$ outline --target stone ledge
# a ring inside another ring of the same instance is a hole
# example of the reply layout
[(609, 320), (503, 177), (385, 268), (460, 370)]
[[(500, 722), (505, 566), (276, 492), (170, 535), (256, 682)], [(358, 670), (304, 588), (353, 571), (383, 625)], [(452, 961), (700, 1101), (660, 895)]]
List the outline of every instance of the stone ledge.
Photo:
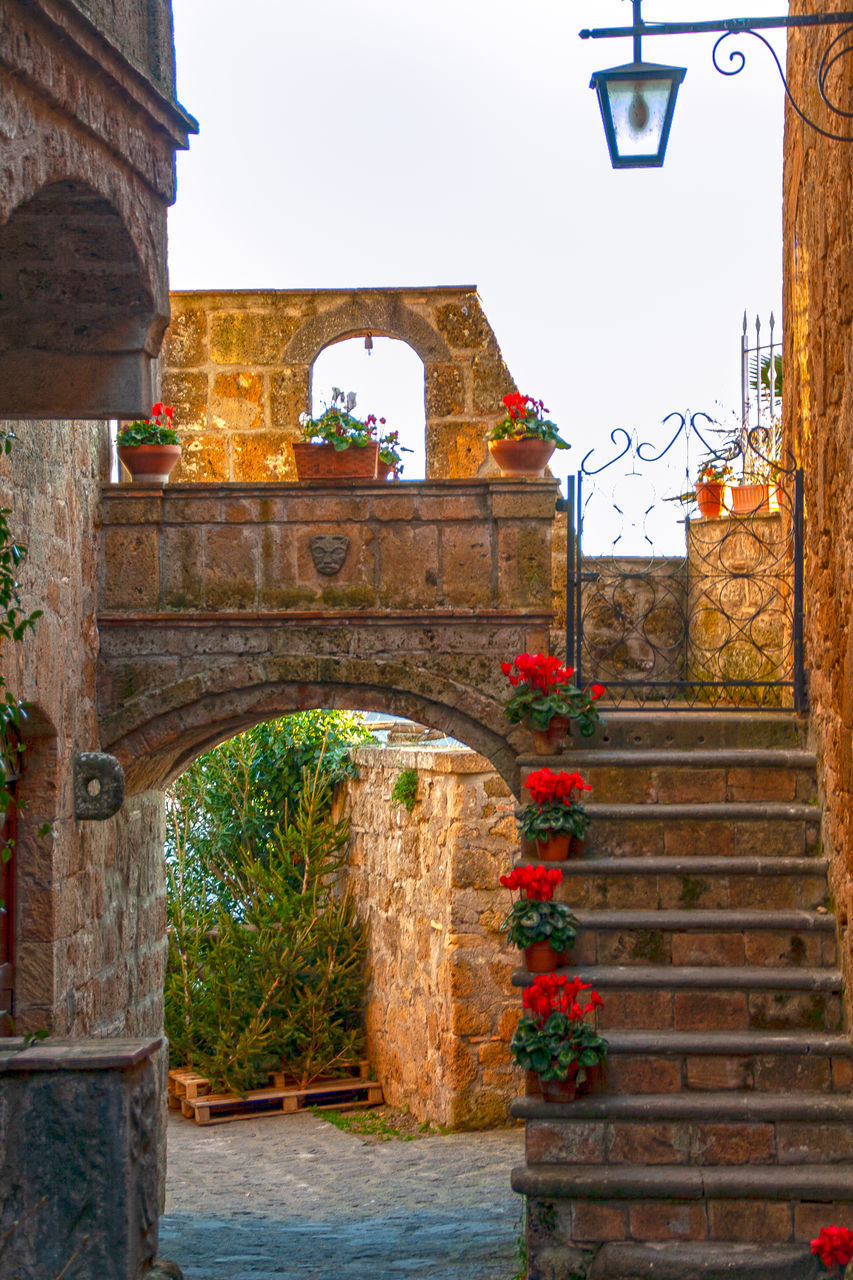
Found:
[(813, 1280), (821, 1273), (818, 1262), (805, 1245), (787, 1245), (722, 1243), (687, 1244), (673, 1241), (659, 1244), (607, 1243), (600, 1249), (588, 1274), (588, 1280), (684, 1280), (688, 1277), (692, 1280)]
[(412, 768), (428, 772), (461, 774), (494, 773), (493, 765), (484, 757), (463, 744), (458, 747), (445, 746), (431, 750), (428, 744), (414, 742), (410, 744), (396, 743), (392, 746), (366, 744), (353, 749), (350, 754), (355, 765), (374, 766), (380, 765), (389, 768)]
[[(615, 988), (714, 990), (722, 987), (740, 991), (751, 990), (828, 992), (841, 992), (843, 975), (836, 969), (790, 967), (783, 969), (755, 966), (616, 966), (580, 964), (572, 967), (578, 969), (585, 982), (602, 991)], [(526, 986), (535, 976), (522, 968), (513, 971), (513, 986)]]
[[(803, 857), (693, 856), (664, 855), (635, 858), (611, 856), (605, 857), (577, 857), (553, 863), (563, 872), (563, 878), (608, 875), (658, 875), (671, 876), (708, 874), (773, 876), (778, 875), (825, 875), (828, 867), (827, 860), (818, 856)], [(528, 857), (518, 859), (517, 865), (524, 865), (535, 859)]]
[(517, 1119), (562, 1120), (648, 1120), (653, 1122), (686, 1119), (737, 1122), (807, 1121), (812, 1122), (842, 1121), (853, 1123), (853, 1097), (840, 1095), (773, 1093), (762, 1094), (717, 1091), (708, 1093), (682, 1094), (609, 1095), (582, 1097), (570, 1103), (547, 1103), (536, 1097), (517, 1098), (511, 1105), (511, 1115)]
[(611, 1054), (652, 1054), (656, 1057), (690, 1054), (733, 1056), (779, 1054), (853, 1057), (853, 1042), (843, 1033), (831, 1033), (744, 1031), (705, 1031), (689, 1032), (665, 1030), (653, 1031), (614, 1031), (606, 1032)]
[(130, 1039), (44, 1040), (25, 1049), (23, 1037), (13, 1037), (0, 1043), (0, 1074), (70, 1071), (129, 1070), (153, 1057), (164, 1044), (163, 1037), (151, 1039)]
[(748, 930), (770, 932), (793, 930), (801, 932), (811, 931), (834, 934), (836, 930), (836, 922), (833, 916), (805, 910), (780, 910), (760, 911), (723, 908), (713, 911), (668, 909), (641, 911), (620, 910), (602, 911), (577, 909), (574, 913), (581, 928), (604, 930), (658, 930), (666, 932), (681, 932), (706, 931), (730, 933)]
[(517, 1166), (512, 1170), (511, 1185), (516, 1192), (533, 1196), (565, 1199), (626, 1200), (656, 1198), (686, 1200), (713, 1199), (841, 1201), (853, 1201), (853, 1164), (784, 1166), (775, 1165), (738, 1167), (632, 1166), (579, 1166), (544, 1164), (536, 1166)]

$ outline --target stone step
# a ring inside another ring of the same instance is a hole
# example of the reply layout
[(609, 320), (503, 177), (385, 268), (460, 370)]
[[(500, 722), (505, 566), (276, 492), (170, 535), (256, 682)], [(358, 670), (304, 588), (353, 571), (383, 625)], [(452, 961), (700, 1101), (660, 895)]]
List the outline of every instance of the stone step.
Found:
[(586, 1272), (587, 1280), (817, 1280), (828, 1273), (821, 1270), (819, 1260), (813, 1256), (807, 1243), (782, 1245), (766, 1242), (751, 1244), (729, 1242), (718, 1244), (706, 1241), (697, 1245), (675, 1240), (655, 1243), (623, 1242), (607, 1243), (597, 1250), (590, 1269)]
[(590, 803), (585, 806), (592, 821), (587, 841), (588, 852), (600, 857), (653, 857), (657, 856), (708, 857), (765, 856), (802, 857), (819, 852), (821, 811), (817, 806), (797, 804), (749, 804), (733, 803), (618, 805)]
[[(757, 751), (721, 750), (713, 751), (661, 751), (657, 750), (597, 751), (580, 748), (573, 751), (568, 771), (579, 771), (592, 788), (591, 799), (609, 803), (768, 802), (811, 803), (816, 795), (816, 758), (813, 753), (799, 750)], [(523, 769), (530, 771), (527, 759)]]
[(574, 911), (580, 927), (572, 954), (573, 966), (609, 965), (704, 965), (775, 967), (818, 967), (836, 964), (836, 929), (834, 917), (817, 911), (798, 910), (742, 911), (673, 910)]
[[(668, 1240), (679, 1234), (683, 1239), (750, 1242), (764, 1239), (778, 1245), (809, 1240), (821, 1226), (839, 1220), (826, 1214), (840, 1214), (842, 1225), (853, 1209), (853, 1162), (820, 1163), (792, 1165), (694, 1166), (666, 1165), (571, 1165), (552, 1163), (516, 1166), (511, 1175), (513, 1190), (539, 1200), (572, 1202), (574, 1211), (584, 1202), (614, 1210), (608, 1239)], [(601, 1241), (600, 1214), (596, 1226), (574, 1213), (564, 1232), (573, 1243)], [(641, 1207), (659, 1202), (664, 1213), (644, 1215)], [(678, 1205), (695, 1206), (693, 1213), (677, 1213)], [(528, 1207), (535, 1216), (535, 1202)]]
[(629, 1164), (692, 1166), (833, 1164), (853, 1162), (853, 1099), (812, 1095), (799, 1101), (780, 1094), (748, 1095), (716, 1093), (689, 1097), (656, 1095), (627, 1098), (600, 1097), (582, 1098), (571, 1104), (550, 1104), (527, 1098), (513, 1106), (513, 1115), (526, 1118), (526, 1164), (612, 1165)]
[(566, 761), (578, 750), (646, 750), (671, 748), (675, 750), (758, 749), (805, 749), (807, 745), (807, 719), (788, 711), (723, 711), (611, 710), (603, 707), (604, 722), (590, 739), (573, 734), (567, 750), (559, 757), (522, 756), (525, 763), (540, 759)]
[[(841, 973), (830, 969), (765, 968), (604, 966), (580, 969), (580, 977), (603, 995), (604, 1007), (598, 1014), (598, 1025), (604, 1033), (613, 1029), (694, 1031), (699, 1030), (839, 1030), (842, 1024)], [(534, 976), (522, 968), (513, 974), (513, 985), (524, 986), (532, 981)]]
[(608, 1033), (607, 1088), (614, 1095), (728, 1090), (766, 1092), (790, 1091), (848, 1093), (853, 1082), (853, 1043), (842, 1033), (752, 1030), (748, 1031), (613, 1031)]
[[(825, 860), (818, 858), (727, 857), (597, 858), (586, 856), (557, 863), (564, 876), (558, 894), (560, 900), (575, 908), (618, 910), (624, 908), (655, 910), (779, 908), (783, 909), (825, 907), (828, 896)], [(535, 855), (518, 862), (537, 861)]]

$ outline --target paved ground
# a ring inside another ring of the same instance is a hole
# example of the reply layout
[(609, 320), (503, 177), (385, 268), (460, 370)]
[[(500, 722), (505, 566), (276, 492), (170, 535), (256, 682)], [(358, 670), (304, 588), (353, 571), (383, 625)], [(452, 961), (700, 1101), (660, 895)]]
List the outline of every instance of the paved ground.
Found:
[(520, 1128), (476, 1134), (459, 1134), (371, 1144), (308, 1113), (204, 1128), (171, 1113), (168, 1150), (169, 1168), (166, 1214), (161, 1221), (160, 1253), (180, 1263), (187, 1280), (464, 1280), (509, 1280), (516, 1273), (515, 1256), (521, 1201), (509, 1187), (510, 1167), (522, 1161), (523, 1133)]

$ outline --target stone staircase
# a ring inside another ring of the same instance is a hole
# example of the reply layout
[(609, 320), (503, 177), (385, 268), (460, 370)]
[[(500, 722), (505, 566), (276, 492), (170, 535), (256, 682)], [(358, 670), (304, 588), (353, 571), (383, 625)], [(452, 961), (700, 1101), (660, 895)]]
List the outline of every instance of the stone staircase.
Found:
[[(827, 897), (826, 867), (820, 851), (815, 758), (804, 746), (802, 725), (788, 713), (614, 712), (597, 738), (560, 757), (522, 759), (522, 776), (539, 767), (578, 769), (593, 786), (589, 810), (593, 818), (586, 857), (564, 863), (559, 896), (573, 907), (580, 922), (574, 965), (606, 1001), (600, 1024), (611, 1044), (606, 1093), (553, 1105), (531, 1095), (513, 1104), (513, 1114), (526, 1120), (526, 1163), (513, 1171), (513, 1188), (528, 1196), (529, 1280), (803, 1280), (815, 1273), (807, 1242), (830, 1222), (853, 1226), (853, 1045), (842, 1028), (841, 977), (836, 965), (836, 928)], [(521, 969), (513, 979), (521, 987), (531, 978)]]

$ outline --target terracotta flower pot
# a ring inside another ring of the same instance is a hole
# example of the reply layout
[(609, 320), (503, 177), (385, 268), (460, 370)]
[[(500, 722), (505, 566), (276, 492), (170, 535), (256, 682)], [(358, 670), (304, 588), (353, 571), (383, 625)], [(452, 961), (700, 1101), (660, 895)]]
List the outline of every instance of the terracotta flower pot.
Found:
[(730, 492), (732, 510), (734, 514), (752, 514), (770, 509), (769, 492), (770, 486), (766, 484), (744, 484), (731, 487)]
[(544, 861), (562, 861), (567, 859), (569, 855), (570, 845), (572, 837), (567, 833), (556, 832), (551, 834), (547, 840), (537, 840), (537, 856)]
[(718, 517), (722, 515), (724, 510), (724, 500), (726, 485), (724, 481), (701, 481), (696, 483), (695, 490), (700, 516), (705, 519)]
[(534, 750), (535, 754), (544, 755), (563, 754), (570, 729), (571, 721), (568, 716), (554, 716), (549, 723), (547, 729), (541, 730), (528, 726), (533, 739)]
[(117, 450), (119, 459), (130, 474), (132, 483), (160, 487), (167, 483), (171, 472), (181, 457), (181, 444), (143, 444), (131, 446), (119, 446)]
[(489, 452), (499, 467), (502, 477), (542, 477), (546, 466), (556, 447), (553, 442), (532, 437), (527, 438), (492, 440), (488, 441)]
[(599, 1062), (595, 1065), (585, 1069), (585, 1077), (583, 1081), (577, 1084), (576, 1095), (581, 1096), (597, 1095), (606, 1092), (607, 1085), (606, 1062)]
[(557, 1103), (563, 1103), (573, 1101), (577, 1094), (577, 1076), (579, 1068), (574, 1064), (568, 1071), (567, 1078), (561, 1079), (540, 1080), (543, 1099), (548, 1102)]
[(557, 968), (565, 965), (567, 961), (567, 952), (557, 953), (547, 941), (541, 941), (532, 944), (524, 949), (525, 967), (529, 973), (539, 973), (552, 972)]
[(587, 845), (587, 841), (585, 837), (579, 837), (572, 835), (570, 841), (569, 854), (573, 856), (581, 856), (585, 853)]
[(303, 480), (345, 479), (376, 480), (378, 471), (379, 456), (379, 443), (373, 442), (361, 447), (354, 445), (338, 452), (333, 445), (300, 442), (292, 444), (298, 479)]

